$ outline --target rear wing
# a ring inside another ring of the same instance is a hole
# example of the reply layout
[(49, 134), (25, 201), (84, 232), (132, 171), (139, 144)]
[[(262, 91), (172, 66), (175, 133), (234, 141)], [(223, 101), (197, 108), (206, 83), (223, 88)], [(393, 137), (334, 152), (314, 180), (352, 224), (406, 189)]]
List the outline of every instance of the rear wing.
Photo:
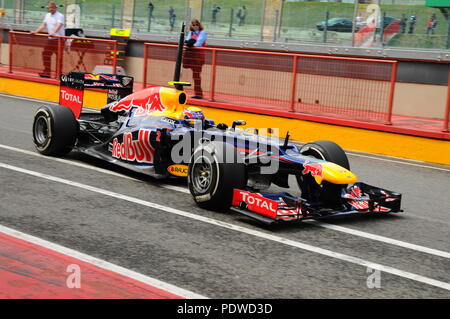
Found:
[(60, 75), (60, 85), (59, 104), (62, 106), (66, 106), (72, 110), (76, 118), (79, 118), (83, 104), (85, 88), (91, 88), (103, 90), (107, 90), (107, 104), (120, 100), (133, 92), (134, 78), (128, 76), (113, 74), (97, 74), (78, 72), (70, 72), (70, 73)]

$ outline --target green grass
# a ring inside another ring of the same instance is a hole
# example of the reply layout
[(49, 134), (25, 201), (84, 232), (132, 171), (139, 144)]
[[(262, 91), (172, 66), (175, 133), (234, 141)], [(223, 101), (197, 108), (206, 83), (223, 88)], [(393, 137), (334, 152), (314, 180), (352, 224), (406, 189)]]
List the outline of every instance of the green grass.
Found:
[(389, 47), (405, 47), (414, 48), (437, 49), (444, 49), (446, 45), (446, 41), (447, 37), (446, 36), (432, 35), (419, 35), (401, 34), (397, 34), (389, 43)]

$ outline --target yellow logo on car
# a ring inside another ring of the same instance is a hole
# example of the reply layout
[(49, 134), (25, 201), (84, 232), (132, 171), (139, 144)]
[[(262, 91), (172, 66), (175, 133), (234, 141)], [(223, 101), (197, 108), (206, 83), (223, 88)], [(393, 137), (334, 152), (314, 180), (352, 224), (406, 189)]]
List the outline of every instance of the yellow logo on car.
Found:
[(186, 165), (172, 165), (167, 168), (169, 173), (175, 176), (183, 177), (187, 177), (188, 175), (188, 166)]

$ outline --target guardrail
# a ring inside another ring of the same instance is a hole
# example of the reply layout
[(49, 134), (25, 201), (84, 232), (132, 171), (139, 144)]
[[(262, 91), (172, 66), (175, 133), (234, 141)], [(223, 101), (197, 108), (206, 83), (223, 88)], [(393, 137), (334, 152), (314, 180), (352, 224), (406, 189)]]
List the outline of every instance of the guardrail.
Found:
[(54, 78), (58, 79), (60, 75), (71, 71), (88, 72), (92, 72), (96, 66), (103, 65), (107, 65), (111, 67), (111, 73), (116, 73), (118, 45), (117, 41), (75, 37), (56, 36), (51, 38), (47, 35), (22, 32), (15, 32), (11, 31), (9, 34), (9, 73), (37, 73), (44, 77)]
[[(358, 121), (391, 124), (397, 65), (396, 61), (338, 57), (269, 52), (212, 48), (195, 48), (185, 50), (181, 80), (192, 82), (195, 88), (186, 88), (191, 95), (203, 94), (203, 98), (209, 101), (234, 105), (238, 111), (240, 106), (244, 106), (283, 112), (299, 113)], [(173, 45), (146, 43), (144, 51), (144, 66), (143, 77), (144, 87), (148, 85), (163, 85), (170, 81), (174, 67), (177, 47)]]

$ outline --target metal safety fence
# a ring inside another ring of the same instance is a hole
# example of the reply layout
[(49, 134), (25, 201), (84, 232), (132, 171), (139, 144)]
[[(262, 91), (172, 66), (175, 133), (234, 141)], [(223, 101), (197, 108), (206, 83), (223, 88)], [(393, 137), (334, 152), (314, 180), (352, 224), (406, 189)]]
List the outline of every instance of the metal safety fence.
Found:
[[(130, 28), (137, 37), (141, 34), (176, 35), (181, 21), (188, 21), (192, 18), (198, 18), (205, 26), (209, 39), (238, 39), (256, 41), (301, 44), (319, 43), (350, 47), (368, 46), (378, 48), (386, 47), (446, 50), (450, 49), (450, 23), (444, 2), (437, 7), (427, 6), (424, 0), (333, 1), (315, 0), (281, 1), (253, 0), (172, 0), (158, 1), (136, 0), (65, 0), (59, 2), (59, 11), (65, 15), (67, 28), (82, 28), (86, 30), (108, 30), (112, 28)], [(33, 29), (41, 23), (46, 12), (46, 1), (4, 0), (0, 2), (0, 25), (7, 29), (12, 25), (21, 30)], [(376, 25), (370, 41), (357, 41), (368, 32), (358, 33), (364, 26), (371, 23)], [(392, 23), (398, 24), (395, 28), (389, 27)]]
[(73, 71), (82, 72), (93, 72), (96, 67), (107, 65), (111, 71), (110, 73), (116, 73), (118, 45), (116, 41), (87, 38), (58, 36), (52, 37), (45, 35), (10, 31), (9, 36), (9, 73), (14, 73), (39, 74), (41, 77), (58, 79), (61, 74)]
[[(185, 89), (192, 95), (200, 96), (207, 100), (236, 106), (240, 105), (277, 111), (306, 114), (351, 120), (384, 123), (391, 123), (394, 92), (397, 68), (396, 61), (322, 56), (213, 48), (185, 49), (181, 80), (190, 82), (194, 85)], [(176, 45), (146, 43), (144, 53), (144, 72), (143, 77), (144, 85), (165, 85), (171, 78), (176, 58)]]

